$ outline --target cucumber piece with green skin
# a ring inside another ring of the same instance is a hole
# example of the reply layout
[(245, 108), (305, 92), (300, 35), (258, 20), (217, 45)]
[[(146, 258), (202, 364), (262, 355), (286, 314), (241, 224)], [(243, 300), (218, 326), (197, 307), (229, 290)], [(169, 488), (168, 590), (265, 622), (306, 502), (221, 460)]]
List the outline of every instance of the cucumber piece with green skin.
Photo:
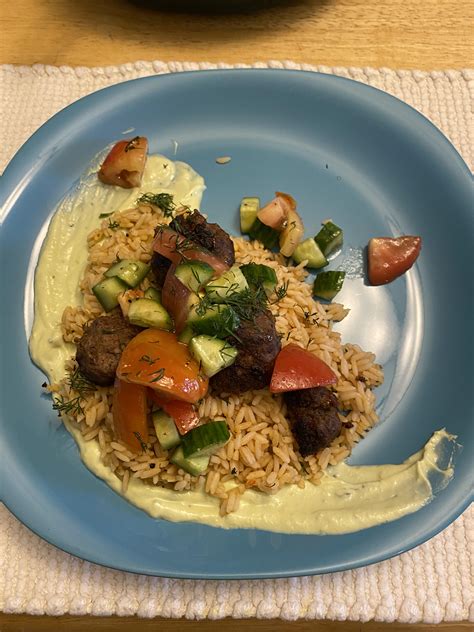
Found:
[(343, 241), (343, 233), (342, 229), (329, 220), (323, 226), (319, 232), (315, 237), (315, 241), (321, 250), (324, 256), (326, 256), (342, 245)]
[(178, 336), (178, 341), (183, 343), (185, 344), (189, 344), (190, 340), (194, 337), (195, 333), (190, 325), (186, 325), (184, 329), (182, 331)]
[(150, 266), (141, 261), (124, 259), (113, 264), (104, 274), (106, 278), (116, 277), (126, 283), (129, 287), (134, 288), (143, 280), (150, 270)]
[(162, 410), (157, 410), (152, 413), (152, 419), (158, 441), (164, 450), (169, 450), (178, 445), (181, 441), (181, 439), (173, 418), (168, 415)]
[(320, 268), (325, 266), (328, 262), (317, 243), (313, 238), (308, 238), (298, 245), (293, 253), (292, 257), (297, 264), (301, 263), (303, 260), (307, 260), (306, 267), (313, 268)]
[(139, 298), (130, 303), (128, 314), (128, 319), (132, 324), (143, 327), (152, 327), (169, 331), (173, 329), (173, 322), (169, 314), (161, 304), (149, 298)]
[(219, 303), (223, 303), (230, 296), (241, 293), (248, 288), (247, 280), (238, 266), (232, 266), (229, 270), (213, 281), (209, 282), (206, 287), (205, 290), (212, 302)]
[(188, 262), (180, 264), (176, 267), (175, 276), (179, 279), (181, 283), (191, 291), (197, 293), (212, 277), (214, 273), (214, 269), (207, 263), (195, 261), (196, 262)]
[(227, 425), (224, 420), (216, 420), (196, 427), (184, 435), (181, 440), (184, 458), (189, 458), (212, 454), (229, 441), (230, 433)]
[(199, 310), (195, 308), (190, 311), (189, 317), (187, 323), (196, 335), (203, 334), (220, 338), (225, 338), (238, 328), (240, 320), (234, 309), (230, 306), (223, 304), (217, 304), (211, 306), (205, 310), (203, 314), (198, 314)]
[(329, 301), (333, 299), (342, 288), (345, 276), (345, 272), (341, 271), (326, 271), (317, 275), (313, 285), (313, 296), (325, 299)]
[(189, 346), (189, 350), (202, 369), (206, 376), (211, 377), (234, 362), (238, 354), (238, 350), (226, 341), (207, 335), (197, 335), (191, 339)]
[(107, 313), (118, 306), (118, 295), (129, 289), (127, 285), (117, 277), (112, 277), (104, 279), (91, 288), (94, 294)]
[(170, 459), (171, 463), (184, 470), (193, 476), (198, 476), (204, 473), (207, 469), (209, 465), (210, 456), (206, 455), (186, 458), (183, 453), (183, 449), (180, 444), (173, 453)]
[(257, 216), (257, 214), (260, 209), (260, 199), (257, 197), (243, 197), (240, 206), (240, 223), (241, 233), (248, 234)]
[(275, 270), (272, 268), (263, 264), (250, 263), (239, 266), (241, 271), (250, 286), (258, 287), (262, 286), (269, 297), (275, 290), (277, 283), (277, 278)]
[(248, 233), (251, 239), (258, 240), (263, 244), (265, 248), (270, 249), (270, 250), (274, 248), (278, 245), (280, 236), (280, 232), (264, 224), (257, 218), (256, 218)]
[(161, 299), (162, 297), (161, 290), (158, 289), (153, 287), (150, 287), (145, 290), (144, 295), (145, 298), (148, 298), (157, 302), (161, 304)]

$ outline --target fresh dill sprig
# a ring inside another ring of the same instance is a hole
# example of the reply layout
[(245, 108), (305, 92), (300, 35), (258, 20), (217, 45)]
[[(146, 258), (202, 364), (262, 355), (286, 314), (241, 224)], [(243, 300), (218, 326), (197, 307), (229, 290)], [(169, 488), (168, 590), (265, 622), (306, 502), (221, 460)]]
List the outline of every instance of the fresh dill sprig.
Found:
[(116, 230), (120, 226), (119, 222), (115, 221), (109, 220), (108, 224), (108, 228), (112, 230)]
[(79, 367), (70, 372), (67, 379), (67, 383), (72, 390), (77, 393), (77, 396), (68, 400), (62, 395), (55, 397), (53, 403), (53, 410), (57, 410), (60, 415), (65, 414), (73, 414), (75, 415), (84, 414), (82, 402), (88, 394), (93, 392), (97, 389), (96, 385), (91, 382), (80, 372)]
[(128, 152), (132, 150), (136, 149), (137, 144), (139, 141), (140, 137), (138, 136), (136, 136), (127, 143), (124, 149), (125, 152)]
[(83, 397), (78, 396), (68, 401), (62, 394), (53, 398), (53, 410), (58, 411), (58, 415), (68, 415), (72, 414), (76, 416), (84, 413), (81, 403)]
[(227, 295), (221, 299), (223, 303), (228, 305), (234, 309), (241, 320), (253, 320), (256, 315), (264, 310), (266, 307), (268, 299), (264, 290), (260, 285), (254, 288), (247, 288), (240, 292)]
[(165, 369), (164, 368), (160, 368), (160, 369), (150, 374), (154, 376), (153, 379), (150, 380), (151, 383), (154, 383), (160, 380), (164, 377), (165, 373)]
[(73, 371), (70, 372), (67, 381), (68, 385), (75, 391), (80, 395), (84, 397), (87, 394), (96, 391), (97, 389), (96, 385), (89, 380), (80, 370), (77, 366)]
[(159, 360), (159, 357), (153, 358), (147, 354), (143, 354), (139, 359), (139, 361), (145, 362), (151, 365), (155, 363), (155, 362)]
[(220, 354), (223, 361), (226, 362), (226, 361), (234, 358), (234, 351), (235, 351), (234, 347), (227, 342), (226, 343), (220, 350)]
[(136, 437), (140, 444), (141, 448), (143, 452), (147, 452), (147, 446), (145, 442), (143, 440), (139, 432), (138, 431), (134, 431), (133, 433), (135, 437)]
[(277, 302), (283, 299), (287, 294), (289, 284), (288, 280), (282, 284), (282, 285), (275, 288), (275, 292), (276, 298), (275, 302)]
[(162, 212), (165, 217), (172, 217), (176, 208), (176, 204), (175, 204), (173, 199), (173, 195), (166, 193), (157, 193), (157, 194), (148, 192), (142, 195), (136, 200), (136, 204), (147, 204), (155, 206), (159, 208)]

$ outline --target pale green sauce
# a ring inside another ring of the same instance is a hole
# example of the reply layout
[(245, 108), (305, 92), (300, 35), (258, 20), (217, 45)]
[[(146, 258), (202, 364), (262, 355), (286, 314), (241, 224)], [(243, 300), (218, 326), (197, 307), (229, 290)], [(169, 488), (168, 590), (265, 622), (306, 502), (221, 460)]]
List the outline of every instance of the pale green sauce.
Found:
[[(444, 430), (436, 432), (421, 450), (400, 465), (352, 466), (342, 463), (330, 469), (319, 486), (307, 483), (304, 489), (289, 485), (270, 496), (249, 489), (242, 498), (238, 511), (225, 517), (219, 516), (218, 500), (200, 490), (178, 492), (145, 484), (137, 479), (131, 479), (125, 498), (154, 517), (175, 521), (194, 521), (224, 528), (257, 528), (277, 532), (327, 534), (347, 533), (388, 522), (418, 510), (434, 497), (429, 475), (436, 473), (440, 481), (438, 489), (446, 486), (454, 473), (450, 458), (444, 470), (440, 465), (441, 452), (452, 451), (455, 438)], [(60, 329), (61, 314), (67, 305), (79, 305), (81, 300), (78, 288), (87, 259), (86, 235), (100, 224), (99, 214), (131, 207), (141, 192), (167, 192), (173, 194), (176, 202), (198, 209), (205, 182), (192, 168), (183, 163), (171, 161), (161, 156), (151, 156), (148, 160), (141, 190), (126, 190), (102, 185), (94, 175), (88, 176), (77, 192), (62, 203), (52, 219), (35, 274), (35, 316), (30, 342), (30, 352), (35, 363), (43, 369), (52, 383), (64, 377), (64, 364), (75, 352), (74, 346), (63, 342)], [(94, 441), (85, 442), (76, 428), (66, 425), (78, 443), (83, 463), (120, 494), (121, 482), (100, 460), (98, 444)]]

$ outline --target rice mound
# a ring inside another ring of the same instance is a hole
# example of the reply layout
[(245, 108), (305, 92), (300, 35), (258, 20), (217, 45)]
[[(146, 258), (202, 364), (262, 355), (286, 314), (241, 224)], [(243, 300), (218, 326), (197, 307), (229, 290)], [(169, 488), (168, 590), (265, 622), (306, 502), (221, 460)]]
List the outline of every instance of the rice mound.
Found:
[[(211, 392), (199, 403), (200, 418), (225, 418), (231, 433), (231, 440), (212, 456), (206, 474), (193, 477), (169, 461), (169, 453), (160, 447), (151, 423), (146, 451), (135, 453), (114, 438), (112, 412), (112, 387), (100, 387), (83, 395), (80, 407), (67, 414), (68, 421), (78, 427), (85, 441), (98, 441), (102, 462), (121, 479), (122, 491), (126, 491), (131, 477), (142, 479), (143, 483), (171, 488), (179, 492), (202, 485), (206, 492), (220, 500), (220, 514), (224, 515), (238, 509), (240, 497), (249, 487), (265, 493), (274, 493), (289, 483), (303, 488), (307, 483), (318, 484), (325, 469), (347, 458), (353, 447), (378, 420), (375, 408), (374, 388), (383, 382), (383, 372), (374, 355), (352, 344), (342, 344), (340, 334), (332, 330), (332, 324), (343, 319), (349, 311), (338, 303), (320, 304), (311, 297), (311, 287), (305, 280), (307, 273), (303, 265), (286, 267), (284, 257), (265, 250), (260, 243), (234, 238), (236, 263), (260, 262), (275, 269), (279, 284), (287, 286), (286, 296), (270, 305), (283, 346), (291, 342), (306, 348), (327, 363), (339, 377), (335, 390), (345, 414), (341, 415), (342, 431), (330, 446), (307, 458), (301, 457), (287, 421), (285, 404), (281, 395), (273, 395), (266, 389), (250, 391), (243, 394), (218, 397)], [(87, 236), (88, 262), (80, 287), (84, 303), (78, 307), (69, 306), (64, 311), (61, 322), (64, 341), (77, 342), (88, 322), (102, 314), (103, 310), (91, 290), (117, 257), (149, 262), (155, 226), (164, 219), (153, 207), (142, 206), (115, 213)], [(65, 379), (49, 388), (56, 395), (68, 401), (78, 396)], [(151, 284), (147, 278), (139, 288), (144, 289)], [(67, 368), (74, 371), (75, 362), (72, 358)]]

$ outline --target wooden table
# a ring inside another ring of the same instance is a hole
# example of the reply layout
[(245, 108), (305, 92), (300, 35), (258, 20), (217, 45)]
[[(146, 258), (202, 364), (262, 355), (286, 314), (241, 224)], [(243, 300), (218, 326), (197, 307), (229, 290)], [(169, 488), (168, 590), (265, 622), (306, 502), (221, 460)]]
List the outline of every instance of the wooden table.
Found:
[[(328, 65), (431, 69), (472, 67), (474, 45), (472, 34), (473, 0), (397, 0), (296, 0), (253, 13), (188, 15), (158, 10), (144, 0), (135, 4), (127, 0), (17, 0), (11, 3), (3, 2), (0, 11), (0, 63), (99, 66), (138, 60), (224, 61), (228, 63), (275, 59)], [(0, 632), (63, 630), (69, 632), (97, 629), (102, 631), (159, 629), (180, 632), (190, 630), (234, 632), (243, 628), (257, 632), (284, 631), (364, 632), (414, 630), (428, 632), (434, 626), (420, 625), (414, 626), (324, 622), (284, 622), (248, 620), (244, 623), (232, 620), (199, 622), (159, 620), (149, 621), (134, 618), (36, 617), (0, 614)], [(439, 629), (448, 632), (473, 629), (466, 623), (441, 625)]]
[(296, 0), (254, 13), (217, 15), (213, 14), (187, 16), (153, 9), (153, 0), (108, 0), (17, 0), (13, 2), (2, 1), (0, 11), (0, 63), (71, 65), (97, 66), (140, 60), (171, 60), (243, 62), (276, 59), (328, 65), (431, 69), (461, 68), (471, 66), (474, 58), (473, 19), (473, 0)]

